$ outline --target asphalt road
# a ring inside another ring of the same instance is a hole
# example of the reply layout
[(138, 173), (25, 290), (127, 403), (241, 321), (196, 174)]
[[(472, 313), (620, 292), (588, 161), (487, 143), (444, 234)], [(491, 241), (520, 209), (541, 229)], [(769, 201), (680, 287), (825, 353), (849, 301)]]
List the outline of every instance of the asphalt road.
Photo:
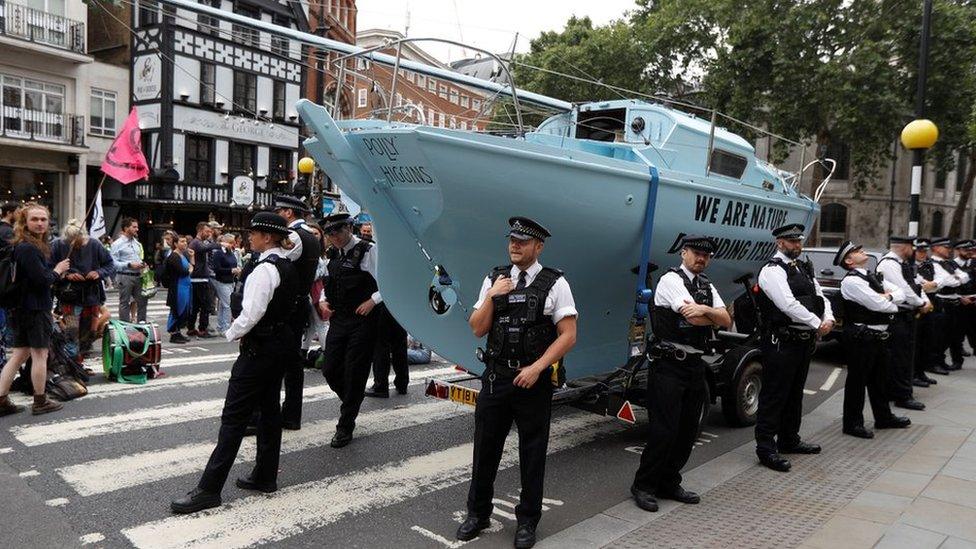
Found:
[[(328, 447), (339, 405), (318, 371), (307, 370), (303, 428), (297, 432), (285, 432), (278, 493), (268, 496), (248, 493), (233, 487), (233, 479), (246, 474), (253, 463), (253, 440), (246, 440), (224, 493), (224, 507), (188, 517), (170, 516), (168, 502), (194, 487), (215, 441), (227, 377), (237, 346), (218, 340), (197, 340), (185, 346), (164, 344), (164, 377), (141, 386), (106, 383), (99, 374), (92, 382), (90, 395), (68, 403), (60, 413), (34, 417), (26, 413), (0, 420), (0, 460), (16, 474), (42, 509), (77, 541), (103, 547), (241, 547), (262, 544), (284, 547), (459, 547), (452, 536), (464, 513), (471, 457), (472, 409), (423, 397), (423, 379), (455, 375), (445, 363), (413, 368), (409, 395), (365, 402), (353, 444), (338, 450)], [(625, 500), (646, 434), (646, 416), (639, 410), (635, 427), (564, 406), (554, 412), (546, 486), (546, 507), (539, 532), (543, 538)], [(519, 482), (515, 445), (505, 455), (496, 485), (494, 530), (468, 545), (479, 547), (510, 547)], [(707, 419), (689, 468), (718, 456), (751, 439), (751, 428), (727, 428), (717, 404)], [(844, 375), (836, 361), (836, 350), (826, 345), (811, 367), (804, 406), (810, 411), (843, 385)], [(0, 518), (3, 528), (27, 528), (29, 520), (11, 513)], [(159, 297), (150, 305), (150, 315), (162, 324), (166, 315)]]

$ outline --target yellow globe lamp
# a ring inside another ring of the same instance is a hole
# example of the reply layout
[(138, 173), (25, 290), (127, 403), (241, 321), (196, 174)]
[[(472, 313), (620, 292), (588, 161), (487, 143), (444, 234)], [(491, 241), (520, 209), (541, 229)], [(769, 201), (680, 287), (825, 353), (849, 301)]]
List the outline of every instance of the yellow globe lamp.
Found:
[(315, 164), (314, 160), (310, 157), (304, 157), (299, 160), (298, 165), (298, 171), (302, 174), (308, 175), (313, 173), (315, 168)]
[(911, 122), (905, 126), (901, 133), (901, 141), (904, 147), (911, 150), (931, 148), (935, 143), (938, 137), (938, 128), (931, 120), (925, 119), (918, 119)]

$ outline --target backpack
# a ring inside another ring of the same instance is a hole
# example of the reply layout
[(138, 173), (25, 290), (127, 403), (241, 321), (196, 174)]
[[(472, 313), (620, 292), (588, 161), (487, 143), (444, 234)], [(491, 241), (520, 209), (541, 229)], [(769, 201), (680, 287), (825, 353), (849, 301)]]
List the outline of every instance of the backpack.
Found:
[(11, 308), (18, 305), (20, 296), (20, 282), (17, 278), (16, 273), (17, 269), (13, 254), (13, 246), (7, 246), (0, 249), (0, 307), (7, 308)]

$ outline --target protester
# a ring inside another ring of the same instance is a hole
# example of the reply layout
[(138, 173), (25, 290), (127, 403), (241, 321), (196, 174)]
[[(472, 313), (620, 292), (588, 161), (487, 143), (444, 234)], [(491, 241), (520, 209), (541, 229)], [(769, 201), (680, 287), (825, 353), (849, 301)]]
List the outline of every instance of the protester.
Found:
[(190, 275), (195, 263), (194, 251), (188, 248), (189, 236), (179, 236), (176, 240), (175, 247), (166, 259), (165, 269), (166, 285), (168, 289), (166, 305), (170, 308), (170, 312), (167, 324), (167, 330), (170, 335), (170, 342), (180, 344), (190, 342), (189, 338), (181, 333), (182, 328), (188, 324), (191, 318), (192, 290)]
[(210, 284), (210, 275), (211, 271), (207, 260), (210, 252), (220, 247), (217, 243), (210, 241), (212, 230), (207, 221), (201, 221), (196, 225), (197, 235), (189, 244), (189, 249), (193, 250), (197, 260), (190, 276), (193, 287), (193, 304), (190, 316), (187, 335), (203, 338), (213, 337), (209, 332), (209, 317), (212, 312), (212, 288)]
[(79, 220), (71, 219), (63, 229), (61, 238), (54, 241), (51, 247), (51, 263), (55, 264), (66, 258), (71, 259), (71, 267), (55, 286), (59, 312), (62, 316), (65, 335), (68, 341), (67, 352), (80, 364), (83, 360), (83, 355), (91, 350), (93, 342), (98, 336), (93, 329), (95, 320), (106, 300), (105, 290), (102, 281), (111, 277), (115, 272), (115, 267), (111, 256), (101, 243), (89, 237)]
[(241, 271), (233, 250), (234, 236), (229, 234), (219, 236), (218, 242), (221, 247), (212, 255), (212, 268), (215, 274), (213, 286), (218, 300), (218, 309), (217, 330), (222, 337), (230, 326), (231, 321), (230, 296), (233, 290), (235, 278)]
[(327, 248), (323, 232), (318, 224), (307, 222), (306, 225), (319, 240), (322, 252), (317, 267), (313, 284), (310, 293), (311, 301), (317, 305), (312, 314), (312, 321), (306, 333), (303, 348), (309, 348), (313, 336), (318, 340), (320, 347), (324, 347), (329, 325), (328, 314), (320, 300), (324, 289), (324, 282), (328, 272), (327, 268), (328, 260), (326, 256)]
[(47, 398), (46, 392), (48, 348), (50, 344), (53, 329), (51, 285), (71, 267), (70, 259), (63, 259), (52, 268), (48, 267), (50, 248), (48, 244), (49, 212), (46, 207), (35, 203), (29, 203), (18, 211), (14, 228), (13, 257), (17, 271), (23, 274), (19, 283), (19, 300), (10, 311), (10, 320), (14, 335), (14, 345), (10, 356), (0, 373), (0, 416), (19, 412), (23, 408), (12, 403), (8, 396), (11, 385), (21, 366), (30, 358), (34, 366), (31, 371), (34, 399), (32, 410), (34, 416), (62, 409), (62, 404)]
[(139, 224), (134, 218), (122, 218), (121, 225), (122, 231), (119, 237), (112, 243), (111, 254), (116, 270), (116, 275), (119, 291), (119, 319), (128, 322), (134, 321), (130, 305), (135, 304), (137, 311), (136, 318), (138, 322), (146, 322), (147, 299), (142, 296), (142, 273), (147, 267), (144, 258), (144, 250), (138, 239)]

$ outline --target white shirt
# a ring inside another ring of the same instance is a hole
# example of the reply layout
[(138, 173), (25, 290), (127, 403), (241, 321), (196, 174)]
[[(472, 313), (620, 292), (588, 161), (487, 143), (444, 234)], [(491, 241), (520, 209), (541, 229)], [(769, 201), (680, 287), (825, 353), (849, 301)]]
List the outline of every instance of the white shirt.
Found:
[[(760, 270), (758, 281), (759, 286), (777, 308), (790, 318), (794, 323), (805, 328), (818, 329), (822, 322), (816, 315), (805, 307), (796, 299), (788, 285), (786, 271), (778, 266), (772, 265), (767, 265)], [(824, 321), (835, 321), (830, 303), (824, 296), (822, 289), (814, 277), (815, 294), (824, 298)], [(788, 265), (794, 261), (778, 250), (773, 257), (781, 260)]]
[[(673, 312), (680, 313), (680, 308), (689, 303), (694, 303), (694, 300), (688, 291), (681, 277), (677, 273), (669, 271), (660, 277), (654, 293), (654, 306), (669, 307)], [(714, 285), (710, 284), (712, 299), (712, 307), (719, 308), (724, 308), (725, 304)], [(697, 275), (692, 274), (683, 264), (679, 267), (693, 283)]]
[(305, 221), (302, 219), (296, 219), (288, 224), (288, 228), (291, 229), (288, 234), (288, 238), (293, 245), (290, 249), (284, 251), (286, 258), (293, 262), (297, 261), (302, 254), (303, 248), (301, 239), (296, 231), (296, 227), (302, 225), (304, 230)]
[[(360, 269), (369, 272), (378, 283), (377, 270), (377, 247), (374, 243), (364, 255), (360, 263)], [(352, 235), (349, 241), (342, 249), (344, 254), (349, 252), (355, 245), (359, 243), (361, 239), (354, 235)], [(375, 304), (379, 304), (383, 301), (381, 294), (378, 290), (371, 295), (372, 300)], [(327, 302), (325, 293), (323, 291), (319, 302)], [(327, 269), (324, 276), (328, 276), (328, 271)]]
[[(940, 261), (946, 261), (946, 258), (942, 258), (937, 256), (933, 256), (933, 260), (936, 281), (942, 281), (939, 286), (939, 290), (945, 287), (953, 288), (957, 287), (968, 282), (970, 278), (968, 274), (960, 270), (950, 274), (941, 264)], [(956, 294), (941, 294), (940, 292), (939, 297), (946, 299), (958, 300), (960, 296)]]
[[(848, 275), (842, 279), (840, 288), (842, 297), (847, 300), (857, 303), (874, 312), (891, 313), (898, 313), (898, 304), (903, 302), (905, 298), (904, 292), (887, 280), (883, 281), (884, 290), (892, 295), (890, 299), (872, 289), (867, 281), (858, 276)], [(872, 329), (882, 331), (887, 329), (888, 324), (866, 325)], [(860, 268), (855, 270), (863, 275), (867, 274), (866, 269)]]
[[(264, 315), (276, 289), (280, 284), (280, 278), (277, 268), (269, 263), (261, 263), (247, 276), (243, 291), (243, 306), (241, 314), (235, 319), (230, 327), (226, 332), (226, 340), (229, 342), (242, 337), (248, 333)], [(275, 247), (261, 253), (258, 260), (263, 260), (271, 255), (286, 257), (286, 251), (279, 247)]]
[[(570, 286), (564, 277), (560, 277), (549, 291), (544, 307), (543, 314), (547, 316), (552, 315), (553, 324), (557, 324), (564, 318), (572, 316), (578, 316)], [(485, 277), (480, 291), (478, 300), (473, 309), (478, 309), (484, 303), (488, 290), (492, 287), (492, 282), (489, 277)], [(542, 269), (542, 265), (537, 261), (526, 270), (526, 287), (532, 284), (535, 278)], [(513, 264), (509, 274), (513, 281), (517, 285), (520, 269)]]
[[(968, 268), (972, 260), (968, 259), (963, 259), (957, 256), (954, 261), (962, 268)], [(968, 283), (971, 277), (970, 277), (969, 273), (961, 270), (957, 270), (957, 274), (965, 275), (966, 280), (963, 284)], [(972, 297), (972, 294), (959, 294), (962, 296), (968, 297)]]
[(904, 297), (900, 304), (904, 309), (913, 309), (921, 307), (928, 303), (929, 300), (925, 292), (921, 292), (921, 296), (916, 295), (914, 291), (905, 279), (902, 273), (901, 265), (904, 261), (893, 252), (889, 252), (879, 261), (876, 271), (882, 275), (886, 286), (890, 283), (901, 291)]

